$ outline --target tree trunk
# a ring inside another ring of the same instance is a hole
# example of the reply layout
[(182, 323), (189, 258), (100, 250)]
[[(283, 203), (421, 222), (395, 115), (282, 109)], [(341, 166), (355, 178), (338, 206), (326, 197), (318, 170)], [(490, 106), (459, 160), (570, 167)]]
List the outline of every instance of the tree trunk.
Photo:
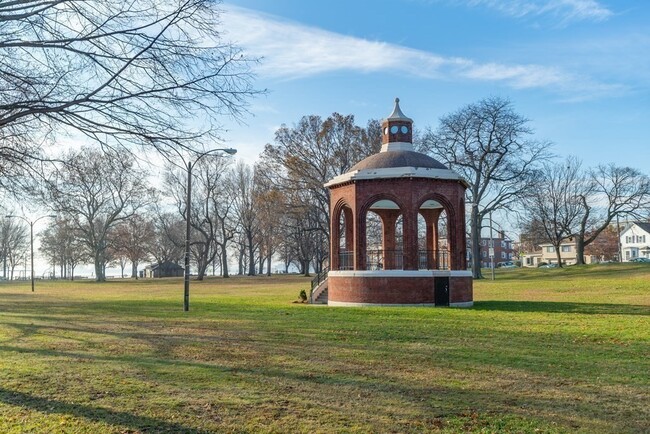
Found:
[(306, 260), (302, 260), (301, 262), (303, 270), (302, 270), (304, 278), (305, 277), (310, 277), (309, 268), (309, 264), (310, 262), (307, 258)]
[(221, 246), (221, 258), (222, 276), (225, 278), (229, 278), (228, 264), (227, 257), (227, 251), (225, 241), (224, 242)]
[(138, 277), (138, 261), (132, 261), (132, 268), (131, 277), (136, 279), (137, 281)]
[(559, 245), (555, 246), (557, 261), (558, 259), (558, 267), (562, 268), (564, 266), (562, 265), (561, 250), (560, 252), (561, 247), (562, 246)]
[(584, 252), (585, 248), (584, 243), (584, 237), (580, 235), (576, 237), (576, 265), (585, 265)]
[(105, 281), (105, 277), (103, 275), (103, 269), (102, 264), (100, 259), (96, 254), (94, 267), (95, 269), (95, 279), (97, 282), (101, 282)]
[(271, 263), (272, 255), (269, 253), (267, 257), (267, 276), (271, 276)]
[(253, 244), (252, 233), (248, 233), (247, 235), (248, 247), (247, 245), (248, 251), (248, 275), (250, 276), (254, 276), (255, 274), (254, 247)]
[[(472, 275), (474, 279), (482, 279), (483, 277), (481, 271), (481, 252), (480, 247), (481, 217), (478, 212), (478, 207), (473, 204), (470, 219), (471, 242), (472, 268)], [(439, 247), (434, 246), (435, 250)]]

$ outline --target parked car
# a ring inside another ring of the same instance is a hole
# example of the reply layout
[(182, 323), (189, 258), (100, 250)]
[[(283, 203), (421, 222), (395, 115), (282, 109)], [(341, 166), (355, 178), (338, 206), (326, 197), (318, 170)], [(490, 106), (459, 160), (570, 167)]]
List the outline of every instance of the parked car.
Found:
[(558, 265), (553, 263), (547, 263), (549, 264), (544, 264), (539, 266), (539, 268), (558, 268)]
[(650, 258), (640, 257), (638, 257), (633, 259), (629, 262), (635, 262), (650, 263)]
[(507, 261), (505, 262), (501, 262), (497, 263), (496, 267), (499, 268), (515, 268), (517, 267), (515, 263), (511, 261)]

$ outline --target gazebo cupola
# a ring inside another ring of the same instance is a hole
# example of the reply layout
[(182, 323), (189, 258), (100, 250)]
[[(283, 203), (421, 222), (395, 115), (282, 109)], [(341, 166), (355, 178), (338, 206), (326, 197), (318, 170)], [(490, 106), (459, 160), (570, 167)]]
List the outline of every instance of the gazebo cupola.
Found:
[(412, 127), (413, 121), (404, 115), (399, 106), (399, 98), (396, 98), (394, 110), (387, 118), (382, 121), (382, 147), (381, 152), (402, 150), (413, 151), (412, 140)]
[(345, 173), (330, 180), (325, 186), (330, 189), (331, 233), (330, 271), (327, 284), (329, 305), (437, 305), (468, 306), (472, 304), (472, 273), (466, 270), (465, 209), (464, 197), (467, 184), (460, 176), (438, 161), (413, 149), (413, 121), (402, 112), (397, 98), (395, 105), (391, 114), (382, 121), (382, 144), (381, 151), (362, 160)]

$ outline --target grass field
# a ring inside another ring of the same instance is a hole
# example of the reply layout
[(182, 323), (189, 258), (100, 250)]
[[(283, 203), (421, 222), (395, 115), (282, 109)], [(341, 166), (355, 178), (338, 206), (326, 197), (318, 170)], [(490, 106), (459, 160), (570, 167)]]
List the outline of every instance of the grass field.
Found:
[(0, 433), (281, 432), (612, 432), (650, 432), (650, 267), (646, 264), (614, 265), (538, 270), (499, 270), (496, 280), (475, 282), (475, 307), (468, 309), (428, 308), (333, 308), (292, 303), (309, 280), (298, 276), (216, 279), (192, 283), (191, 312), (183, 313), (181, 280), (86, 282), (37, 282), (36, 292), (31, 294), (29, 284), (0, 286)]

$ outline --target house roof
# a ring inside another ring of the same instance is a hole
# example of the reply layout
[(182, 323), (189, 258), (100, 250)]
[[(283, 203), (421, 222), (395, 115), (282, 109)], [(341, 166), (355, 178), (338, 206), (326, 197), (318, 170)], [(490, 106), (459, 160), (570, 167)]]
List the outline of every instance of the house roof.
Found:
[(650, 222), (634, 222), (634, 224), (635, 224), (641, 228), (641, 229), (650, 234)]
[(183, 267), (176, 263), (169, 261), (165, 261), (167, 262), (151, 264), (145, 267), (145, 269), (150, 269), (152, 270), (160, 268), (163, 269), (182, 269)]
[(639, 227), (640, 229), (650, 235), (650, 222), (633, 222), (627, 226), (621, 233), (621, 237), (622, 236), (628, 231), (635, 226)]

